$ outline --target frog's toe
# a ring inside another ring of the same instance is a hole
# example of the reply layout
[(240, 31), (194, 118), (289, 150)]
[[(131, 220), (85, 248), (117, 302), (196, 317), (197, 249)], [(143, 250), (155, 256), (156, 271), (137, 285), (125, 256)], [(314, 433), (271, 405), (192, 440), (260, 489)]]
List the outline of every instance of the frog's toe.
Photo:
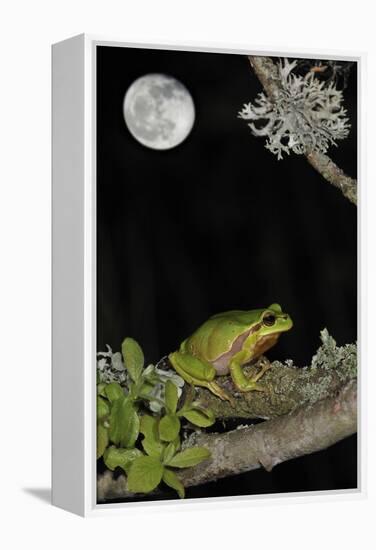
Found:
[(272, 365), (268, 358), (264, 356), (262, 356), (258, 362), (258, 364), (261, 368), (262, 371), (265, 372), (273, 367), (272, 366)]
[(253, 391), (266, 392), (268, 391), (268, 388), (262, 385), (255, 382), (252, 386), (251, 390)]
[(220, 386), (215, 382), (209, 382), (206, 387), (215, 395), (223, 400), (225, 400), (229, 401), (232, 406), (235, 406), (235, 401), (233, 397), (229, 394)]
[(238, 386), (239, 391), (243, 393), (252, 392), (252, 391), (267, 392), (268, 390), (269, 389), (261, 384), (257, 383), (256, 379), (252, 378), (248, 378), (247, 382), (243, 385), (242, 386)]

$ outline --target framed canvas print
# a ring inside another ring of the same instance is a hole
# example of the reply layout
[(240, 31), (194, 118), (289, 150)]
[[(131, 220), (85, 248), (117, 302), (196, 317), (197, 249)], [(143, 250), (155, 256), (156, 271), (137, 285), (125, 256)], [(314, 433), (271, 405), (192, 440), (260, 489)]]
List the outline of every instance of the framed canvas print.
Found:
[(358, 225), (359, 87), (363, 56), (313, 52), (274, 52), (206, 46), (128, 44), (81, 35), (53, 45), (53, 504), (83, 515), (132, 506), (199, 504), (233, 498), (247, 499), (347, 494), (361, 492), (358, 432)]

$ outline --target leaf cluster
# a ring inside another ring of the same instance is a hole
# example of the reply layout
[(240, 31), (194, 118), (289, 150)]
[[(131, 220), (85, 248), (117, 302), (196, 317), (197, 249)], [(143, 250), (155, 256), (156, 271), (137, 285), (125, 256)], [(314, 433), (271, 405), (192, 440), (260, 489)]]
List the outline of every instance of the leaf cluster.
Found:
[[(210, 453), (204, 448), (198, 447), (181, 450), (181, 436), (182, 422), (186, 420), (192, 424), (201, 428), (210, 427), (216, 420), (211, 410), (204, 408), (194, 401), (194, 388), (190, 388), (182, 406), (178, 409), (179, 395), (179, 387), (174, 379), (166, 376), (163, 393), (156, 397), (155, 384), (161, 384), (160, 376), (149, 368), (144, 369), (144, 356), (141, 348), (133, 338), (126, 338), (122, 345), (122, 355), (127, 373), (127, 383), (122, 385), (113, 381), (109, 383), (99, 381), (97, 385), (97, 458), (102, 457), (107, 467), (111, 470), (120, 467), (127, 474), (129, 491), (147, 493), (154, 490), (162, 481), (177, 492), (180, 497), (184, 498), (184, 488), (174, 470), (193, 466), (210, 457)], [(150, 414), (145, 404), (158, 401), (158, 413)]]

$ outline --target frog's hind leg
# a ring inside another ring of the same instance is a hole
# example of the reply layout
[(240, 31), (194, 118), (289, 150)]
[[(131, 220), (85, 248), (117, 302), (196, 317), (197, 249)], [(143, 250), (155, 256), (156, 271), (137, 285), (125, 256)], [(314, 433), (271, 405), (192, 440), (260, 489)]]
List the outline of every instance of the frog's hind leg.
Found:
[(216, 374), (216, 370), (210, 363), (191, 355), (177, 351), (169, 355), (169, 359), (176, 372), (187, 382), (196, 386), (206, 387), (208, 389), (214, 394), (224, 400), (228, 400), (232, 404), (234, 403), (233, 398), (222, 388), (214, 380)]

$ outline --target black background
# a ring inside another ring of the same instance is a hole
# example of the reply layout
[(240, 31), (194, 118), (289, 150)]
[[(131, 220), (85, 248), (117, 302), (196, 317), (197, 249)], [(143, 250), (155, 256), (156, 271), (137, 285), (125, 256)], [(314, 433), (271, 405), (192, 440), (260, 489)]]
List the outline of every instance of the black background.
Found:
[[(238, 111), (262, 90), (245, 56), (237, 55), (107, 47), (100, 46), (97, 50), (97, 344), (99, 352), (108, 344), (117, 351), (125, 336), (133, 336), (143, 348), (147, 362), (154, 362), (179, 346), (180, 342), (212, 314), (231, 309), (252, 309), (278, 302), (293, 318), (294, 326), (267, 355), (271, 360), (291, 358), (299, 365), (308, 365), (319, 344), (319, 332), (325, 326), (340, 345), (357, 339), (357, 229), (356, 208), (318, 174), (302, 156), (293, 155), (280, 161), (264, 147), (264, 140), (253, 136), (245, 121), (237, 117)], [(191, 92), (196, 107), (196, 119), (192, 132), (182, 144), (171, 150), (157, 151), (142, 146), (129, 133), (123, 119), (122, 106), (125, 92), (135, 79), (148, 73), (165, 73), (182, 81)], [(356, 435), (324, 451), (279, 465), (270, 473), (260, 470), (186, 491), (189, 497), (353, 488), (357, 485)], [(354, 63), (344, 97), (352, 127), (348, 138), (330, 149), (330, 156), (349, 176), (356, 177), (356, 67)]]

